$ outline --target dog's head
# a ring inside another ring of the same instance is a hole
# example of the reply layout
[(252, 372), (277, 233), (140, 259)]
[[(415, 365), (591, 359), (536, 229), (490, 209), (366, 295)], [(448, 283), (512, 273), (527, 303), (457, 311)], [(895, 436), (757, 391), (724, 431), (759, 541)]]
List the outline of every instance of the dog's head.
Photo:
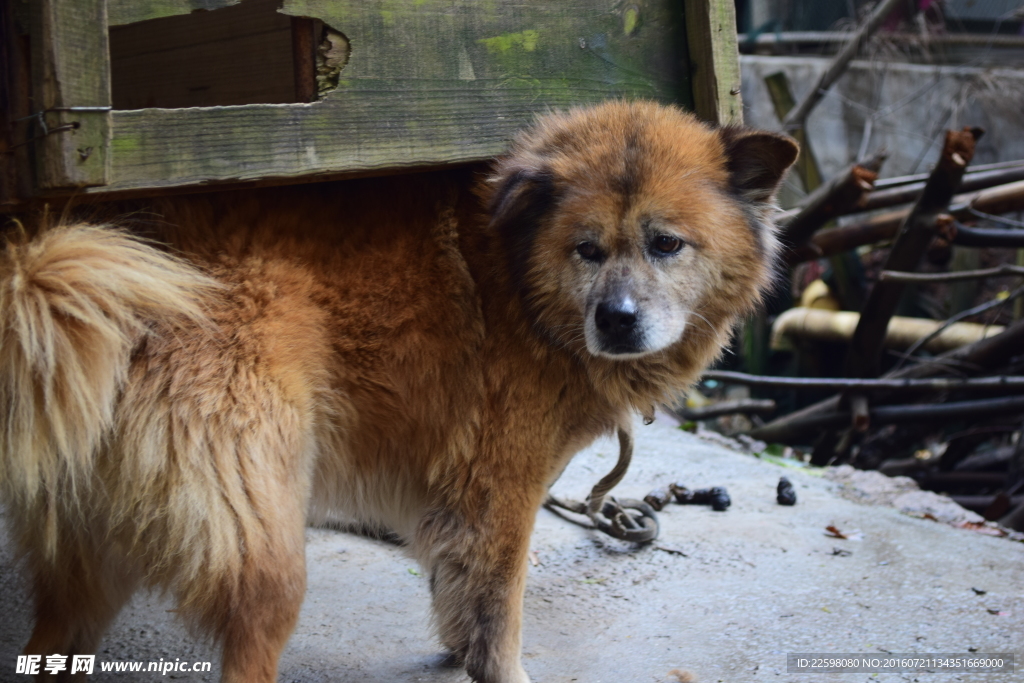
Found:
[(491, 226), (501, 241), (511, 280), (539, 329), (559, 344), (603, 358), (632, 359), (663, 351), (704, 327), (717, 333), (755, 305), (770, 280), (778, 246), (770, 216), (774, 194), (798, 151), (794, 142), (784, 136), (738, 128), (712, 129), (681, 110), (649, 103), (610, 102), (597, 107), (546, 116), (518, 138), (509, 155), (499, 160), (484, 192), (489, 205)]

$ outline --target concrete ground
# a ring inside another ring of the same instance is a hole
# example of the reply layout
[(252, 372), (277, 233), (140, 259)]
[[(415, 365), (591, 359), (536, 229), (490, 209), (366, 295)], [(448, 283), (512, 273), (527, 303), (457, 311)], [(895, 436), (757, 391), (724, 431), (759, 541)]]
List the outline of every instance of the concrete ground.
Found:
[[(892, 507), (857, 503), (843, 497), (844, 485), (726, 449), (678, 430), (670, 419), (662, 415), (651, 427), (638, 426), (633, 468), (615, 492), (624, 497), (639, 497), (674, 480), (693, 488), (727, 486), (734, 505), (724, 513), (706, 507), (670, 505), (661, 515), (661, 537), (654, 545), (637, 549), (569, 524), (542, 509), (532, 543), (539, 564), (530, 567), (525, 605), (524, 664), (536, 683), (606, 683), (679, 681), (673, 671), (690, 672), (699, 682), (1024, 681), (1024, 544), (902, 514)], [(446, 667), (438, 643), (430, 635), (427, 579), (398, 547), (333, 530), (308, 531), (309, 588), (300, 621), (281, 662), (281, 682), (454, 683), (468, 680), (462, 670)], [(211, 660), (212, 674), (94, 674), (89, 681), (218, 680), (217, 656), (206, 643), (190, 638), (174, 620), (170, 604), (154, 595), (139, 595), (116, 621), (96, 660)], [(1018, 674), (787, 674), (786, 653), (968, 653), (1015, 653)], [(30, 631), (30, 603), (8, 552), (0, 570), (0, 681), (27, 680), (14, 673), (16, 656)], [(578, 456), (553, 489), (562, 496), (580, 498), (615, 463), (617, 444), (604, 440)], [(775, 504), (775, 485), (782, 474), (793, 480), (800, 499), (794, 508)], [(846, 541), (825, 534), (829, 524), (856, 537)]]

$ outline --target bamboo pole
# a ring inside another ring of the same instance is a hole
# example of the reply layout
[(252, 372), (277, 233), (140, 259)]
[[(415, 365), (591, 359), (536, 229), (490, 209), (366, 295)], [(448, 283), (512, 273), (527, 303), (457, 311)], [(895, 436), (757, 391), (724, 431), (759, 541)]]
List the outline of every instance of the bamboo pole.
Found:
[[(935, 337), (926, 343), (925, 347), (929, 352), (938, 353), (967, 345), (985, 337), (994, 336), (1003, 331), (1004, 327), (964, 322), (958, 322), (946, 327), (946, 321), (898, 316), (891, 316), (887, 321), (887, 327), (882, 342), (885, 348), (909, 349), (920, 340), (941, 330)], [(779, 315), (772, 326), (770, 346), (774, 351), (789, 347), (786, 337), (803, 337), (823, 341), (848, 342), (852, 340), (863, 316), (855, 312), (793, 307)]]

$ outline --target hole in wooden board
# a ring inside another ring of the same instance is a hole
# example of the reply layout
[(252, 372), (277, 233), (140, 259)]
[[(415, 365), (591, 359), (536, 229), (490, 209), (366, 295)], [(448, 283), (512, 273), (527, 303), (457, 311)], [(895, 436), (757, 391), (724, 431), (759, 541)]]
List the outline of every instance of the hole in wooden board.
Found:
[(223, 8), (110, 27), (112, 105), (114, 109), (209, 107), (231, 105), (312, 102), (334, 89), (349, 55), (349, 43), (343, 34), (315, 19), (289, 16), (278, 12), (282, 0), (244, 0), (239, 4)]
[(337, 88), (342, 70), (348, 61), (351, 48), (348, 39), (342, 34), (326, 25), (319, 27), (319, 41), (316, 50), (316, 83), (318, 97), (322, 97), (331, 91)]

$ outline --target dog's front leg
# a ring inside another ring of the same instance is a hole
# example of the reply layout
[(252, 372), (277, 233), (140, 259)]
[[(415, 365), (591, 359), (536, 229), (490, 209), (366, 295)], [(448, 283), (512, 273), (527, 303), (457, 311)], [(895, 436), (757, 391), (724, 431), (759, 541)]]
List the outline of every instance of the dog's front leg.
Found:
[(521, 623), (529, 541), (536, 513), (544, 492), (544, 486), (506, 480), (476, 487), (468, 494), (463, 490), (456, 506), (436, 509), (423, 521), (418, 540), (426, 566), (430, 568), (435, 620), (441, 640), (464, 664), (471, 678), (480, 683), (528, 683), (529, 679), (521, 664)]

